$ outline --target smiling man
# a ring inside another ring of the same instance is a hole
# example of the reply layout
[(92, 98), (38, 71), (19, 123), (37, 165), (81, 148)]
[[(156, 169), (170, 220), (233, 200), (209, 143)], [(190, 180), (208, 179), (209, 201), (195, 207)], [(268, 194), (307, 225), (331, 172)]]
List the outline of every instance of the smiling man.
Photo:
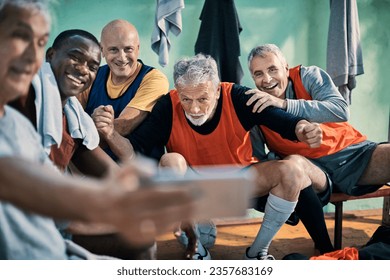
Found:
[[(103, 178), (108, 176), (117, 170), (119, 166), (99, 147), (99, 135), (92, 118), (86, 113), (76, 97), (92, 86), (99, 68), (101, 57), (101, 52), (98, 40), (89, 32), (77, 29), (62, 31), (55, 39), (52, 46), (46, 51), (46, 61), (34, 79), (28, 95), (20, 98), (11, 104), (28, 118), (33, 124), (41, 136), (42, 144), (50, 158), (58, 168), (64, 171), (69, 170), (68, 166), (75, 166), (77, 170), (86, 175)], [(66, 231), (72, 232), (74, 241), (97, 253), (126, 259), (143, 258), (152, 258), (154, 253), (151, 249), (151, 245), (134, 249), (125, 244), (112, 229), (100, 226), (94, 227), (72, 223)], [(91, 234), (97, 242), (90, 242)], [(149, 242), (154, 245), (154, 239)]]
[[(101, 34), (101, 44), (102, 54), (106, 61), (107, 65), (100, 67), (95, 81), (90, 91), (87, 91), (80, 95), (79, 99), (85, 110), (97, 122), (106, 109), (105, 105), (111, 105), (115, 113), (115, 130), (121, 135), (126, 135), (132, 132), (146, 117), (152, 109), (158, 98), (167, 93), (169, 88), (169, 84), (165, 75), (158, 70), (150, 66), (146, 65), (139, 59), (140, 47), (138, 32), (134, 25), (124, 20), (113, 20), (104, 27)], [(112, 157), (116, 159), (109, 148), (113, 149), (117, 148), (115, 141), (111, 141), (110, 147), (105, 149)], [(162, 155), (163, 150), (154, 150), (153, 157), (158, 158)]]
[[(247, 92), (251, 97), (247, 103), (255, 112), (261, 112), (268, 107), (278, 107), (296, 116), (320, 123), (323, 131), (323, 141), (319, 148), (309, 149), (299, 143), (290, 141), (282, 138), (264, 126), (253, 128), (251, 137), (257, 141), (251, 141), (254, 145), (254, 154), (259, 157), (263, 155), (269, 158), (275, 158), (275, 155), (284, 158), (292, 154), (300, 155), (306, 157), (313, 172), (320, 174), (319, 169), (327, 176), (326, 186), (328, 194), (334, 191), (356, 196), (366, 194), (375, 191), (390, 180), (390, 143), (374, 143), (347, 122), (349, 115), (348, 105), (327, 73), (317, 66), (305, 66), (301, 65), (290, 68), (282, 51), (275, 44), (267, 44), (254, 47), (248, 55), (248, 64), (250, 72), (257, 89), (252, 89)], [(310, 222), (305, 224), (308, 231), (316, 227), (317, 221), (310, 218), (310, 211), (297, 213), (302, 221), (307, 218)], [(265, 152), (265, 143), (271, 152), (267, 156)], [(329, 197), (321, 200), (324, 205), (329, 202)], [(312, 231), (312, 239), (315, 235), (322, 234), (317, 231)]]
[[(29, 94), (31, 100), (49, 102), (48, 106), (38, 110), (33, 101), (28, 108), (36, 114), (35, 123), (42, 124), (41, 120), (44, 115), (48, 124), (58, 117), (61, 125), (62, 115), (60, 94), (50, 64), (41, 68), (50, 31), (51, 19), (47, 0), (0, 0), (0, 95), (0, 260), (92, 259), (102, 259), (62, 237), (58, 231), (55, 220), (72, 220), (90, 223), (110, 224), (132, 244), (139, 246), (150, 242), (159, 231), (163, 232), (167, 225), (189, 217), (193, 211), (193, 192), (189, 191), (166, 190), (162, 191), (152, 188), (141, 190), (137, 188), (139, 172), (130, 165), (124, 166), (121, 172), (104, 180), (89, 178), (81, 178), (64, 175), (56, 170), (43, 147), (41, 137), (28, 119), (7, 104), (13, 100)], [(66, 73), (73, 82), (65, 81), (65, 87), (73, 90), (87, 86), (90, 81), (85, 77), (90, 73), (81, 67), (97, 62), (99, 48), (95, 41), (75, 31), (78, 35), (72, 31), (52, 54), (51, 61), (61, 53), (63, 62), (67, 65), (61, 75)], [(145, 221), (154, 226), (144, 227)], [(37, 69), (42, 69), (37, 77)], [(30, 87), (34, 78), (34, 88)], [(50, 97), (58, 97), (50, 102)], [(73, 57), (74, 52), (80, 54)], [(56, 110), (55, 105), (61, 109)]]
[(89, 88), (94, 80), (100, 63), (101, 56), (99, 43), (93, 35), (83, 30), (73, 29), (64, 31), (57, 36), (52, 45), (46, 52), (46, 62), (41, 68), (38, 74), (34, 79), (28, 95), (20, 98), (11, 104), (28, 118), (33, 124), (42, 137), (42, 143), (50, 158), (60, 170), (65, 171), (71, 161), (83, 174), (99, 177), (106, 175), (109, 171), (116, 168), (116, 164), (100, 149), (98, 133), (91, 118), (85, 113), (75, 96)]

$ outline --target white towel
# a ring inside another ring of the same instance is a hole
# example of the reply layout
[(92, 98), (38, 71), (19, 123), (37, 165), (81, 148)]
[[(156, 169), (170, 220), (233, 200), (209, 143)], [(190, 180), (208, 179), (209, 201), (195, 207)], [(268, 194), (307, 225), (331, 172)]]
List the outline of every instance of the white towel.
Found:
[(332, 78), (335, 84), (339, 89), (340, 92), (350, 105), (351, 102), (351, 90), (356, 87), (356, 76), (364, 73), (362, 51), (360, 41), (360, 34), (358, 14), (356, 0), (330, 0), (330, 14), (328, 40), (327, 53), (327, 71)]
[(42, 144), (47, 154), (50, 154), (50, 149), (53, 144), (59, 146), (62, 140), (62, 105), (60, 95), (57, 84), (49, 63), (44, 63), (37, 74), (32, 81), (32, 85), (35, 91), (36, 96), (35, 98), (37, 131), (42, 136)]
[(69, 131), (72, 138), (83, 139), (83, 145), (87, 147), (90, 151), (91, 150), (95, 149), (99, 144), (100, 139), (99, 138), (98, 132), (92, 119), (84, 110), (77, 98), (73, 96), (69, 98), (64, 108), (64, 112), (66, 117)]
[[(62, 139), (63, 127), (62, 114), (63, 110), (60, 93), (56, 81), (54, 74), (49, 63), (44, 63), (38, 73), (34, 78), (32, 84), (36, 93), (35, 103), (37, 115), (37, 126), (39, 134), (42, 136), (42, 143), (44, 148), (48, 155), (50, 154), (51, 146), (54, 145), (60, 146)], [(72, 97), (67, 100), (64, 110), (67, 120), (68, 128), (72, 138), (83, 139), (83, 143), (87, 148), (91, 150), (97, 147), (99, 143), (99, 135), (92, 119), (83, 109), (76, 97)]]
[(180, 34), (182, 29), (182, 22), (181, 11), (184, 7), (184, 0), (157, 0), (156, 15), (155, 22), (156, 24), (152, 34), (151, 41), (151, 46), (154, 52), (159, 55), (159, 64), (164, 67), (168, 64), (169, 60), (170, 41), (168, 37), (170, 31), (176, 36)]

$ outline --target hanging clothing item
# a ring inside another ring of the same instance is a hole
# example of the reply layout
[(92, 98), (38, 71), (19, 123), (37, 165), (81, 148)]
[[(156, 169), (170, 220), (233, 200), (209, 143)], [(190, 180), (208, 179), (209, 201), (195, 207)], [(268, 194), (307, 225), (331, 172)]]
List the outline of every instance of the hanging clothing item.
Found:
[(184, 0), (157, 0), (156, 14), (155, 21), (155, 27), (152, 34), (151, 41), (151, 47), (155, 53), (159, 54), (159, 64), (164, 67), (168, 64), (169, 60), (170, 41), (168, 37), (170, 31), (177, 36), (181, 33), (182, 29), (182, 22), (181, 11), (184, 7)]
[(330, 76), (342, 95), (350, 105), (351, 103), (351, 92), (356, 86), (356, 76), (364, 73), (362, 50), (360, 42), (360, 34), (358, 12), (356, 0), (330, 0), (330, 14), (327, 49), (327, 71)]
[(201, 53), (210, 55), (215, 59), (217, 63), (221, 81), (226, 82), (231, 82), (239, 84), (243, 76), (243, 71), (239, 60), (240, 52), (239, 34), (242, 30), (234, 3), (234, 0), (206, 0), (200, 16), (201, 24), (197, 40), (195, 46), (195, 54)]

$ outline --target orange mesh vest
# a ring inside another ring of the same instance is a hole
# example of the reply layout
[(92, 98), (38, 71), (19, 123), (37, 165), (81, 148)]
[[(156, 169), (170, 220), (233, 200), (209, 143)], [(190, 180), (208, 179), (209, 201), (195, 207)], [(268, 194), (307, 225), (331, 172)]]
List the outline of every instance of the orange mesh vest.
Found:
[[(316, 148), (309, 148), (307, 144), (300, 142), (294, 142), (283, 138), (277, 133), (264, 126), (260, 126), (264, 134), (269, 149), (279, 154), (284, 157), (285, 156), (293, 154), (298, 154), (310, 158), (318, 158), (335, 153), (350, 145), (362, 142), (362, 141), (366, 140), (366, 136), (363, 135), (355, 129), (347, 122), (335, 122), (333, 123), (324, 123), (320, 124), (323, 131), (323, 141), (320, 147)], [(300, 66), (296, 66), (296, 67), (289, 69), (289, 76), (292, 81), (297, 99), (313, 100), (307, 92), (303, 85), (300, 75)]]
[(167, 151), (179, 153), (184, 156), (187, 162), (191, 166), (214, 165), (229, 165), (246, 166), (258, 161), (252, 155), (252, 149), (249, 134), (242, 126), (235, 112), (231, 97), (232, 83), (221, 83), (222, 107), (221, 118), (216, 128), (210, 134), (204, 135), (198, 133), (191, 128), (187, 121), (178, 96), (177, 90), (170, 90), (170, 96), (172, 101), (173, 115), (172, 129), (169, 140), (167, 144)]

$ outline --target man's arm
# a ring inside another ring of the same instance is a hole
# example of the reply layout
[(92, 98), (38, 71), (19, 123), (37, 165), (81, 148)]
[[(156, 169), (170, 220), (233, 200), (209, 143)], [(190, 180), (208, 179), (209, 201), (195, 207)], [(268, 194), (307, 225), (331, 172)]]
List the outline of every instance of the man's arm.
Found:
[(301, 79), (306, 90), (312, 98), (312, 100), (299, 100), (293, 99), (288, 96), (287, 103), (287, 112), (294, 114), (294, 115), (302, 117), (312, 122), (344, 122), (349, 120), (349, 107), (347, 102), (342, 96), (333, 82), (330, 76), (322, 69), (316, 66), (302, 67), (301, 69)]
[(148, 156), (155, 147), (160, 147), (165, 146), (168, 141), (172, 124), (172, 106), (169, 96), (165, 96), (158, 101), (150, 114), (138, 128), (130, 134), (125, 137), (121, 136), (114, 128), (114, 113), (111, 106), (101, 106), (95, 110), (96, 112), (95, 124), (100, 134), (110, 147), (115, 154), (122, 159), (134, 156), (134, 150)]
[(169, 92), (169, 84), (168, 80), (164, 74), (157, 69), (153, 69), (148, 73), (144, 77), (138, 89), (136, 94), (127, 106), (120, 114), (118, 118), (114, 121), (115, 129), (120, 135), (124, 136), (129, 134), (143, 122), (147, 116), (152, 110), (153, 107), (159, 98)]
[(117, 117), (114, 121), (114, 127), (115, 129), (120, 135), (125, 136), (129, 134), (144, 121), (147, 116), (149, 112), (140, 110), (132, 107), (126, 107), (121, 113), (118, 118)]
[[(38, 164), (14, 157), (0, 157), (0, 201), (6, 201), (26, 210), (57, 219), (72, 220), (112, 225), (132, 243), (140, 245), (147, 244), (155, 235), (168, 229), (172, 224), (182, 220), (190, 219), (193, 206), (193, 198), (191, 193), (183, 188), (179, 189), (159, 191), (155, 188), (138, 189), (138, 177), (135, 167), (129, 166), (121, 169), (120, 173), (104, 180), (82, 179), (70, 176), (65, 176), (44, 165)], [(149, 222), (145, 225), (145, 221)]]
[[(232, 99), (237, 115), (239, 118), (241, 123), (246, 130), (250, 130), (253, 126), (260, 125), (266, 126), (278, 133), (284, 138), (294, 141), (297, 140), (304, 142), (313, 147), (321, 143), (322, 139), (322, 131), (319, 125), (311, 123), (301, 118), (288, 113), (281, 109), (271, 106), (266, 108), (259, 113), (253, 111), (252, 105), (248, 107), (247, 102), (251, 95), (245, 94), (248, 90), (248, 88), (236, 85), (234, 85), (232, 92)], [(321, 134), (321, 139), (318, 138), (318, 134)]]
[(52, 168), (48, 168), (48, 166), (35, 163), (31, 163), (23, 159), (14, 157), (0, 157), (0, 176), (2, 179), (0, 182), (0, 200), (10, 202), (24, 209), (55, 218), (77, 220), (85, 221), (98, 219), (87, 208), (85, 201), (88, 199), (89, 207), (96, 209), (107, 207), (99, 196), (103, 194), (103, 189), (94, 187), (102, 184), (98, 181), (87, 179), (80, 179), (76, 177), (70, 177), (64, 176), (58, 172), (54, 172)]
[(98, 178), (102, 178), (109, 175), (116, 171), (119, 167), (117, 163), (110, 158), (99, 146), (91, 151), (83, 145), (81, 144), (76, 150), (72, 157), (71, 161), (80, 172), (86, 175)]
[(252, 95), (248, 94), (244, 94), (249, 90), (249, 88), (237, 85), (234, 85), (232, 89), (232, 100), (235, 110), (240, 121), (244, 128), (249, 131), (253, 127), (257, 125), (264, 125), (277, 132), (284, 138), (291, 140), (297, 140), (295, 132), (295, 128), (297, 123), (301, 120), (304, 118), (299, 118), (290, 114), (279, 108), (271, 106), (266, 108), (259, 113), (253, 112), (253, 108), (254, 104), (248, 106), (247, 103)]

